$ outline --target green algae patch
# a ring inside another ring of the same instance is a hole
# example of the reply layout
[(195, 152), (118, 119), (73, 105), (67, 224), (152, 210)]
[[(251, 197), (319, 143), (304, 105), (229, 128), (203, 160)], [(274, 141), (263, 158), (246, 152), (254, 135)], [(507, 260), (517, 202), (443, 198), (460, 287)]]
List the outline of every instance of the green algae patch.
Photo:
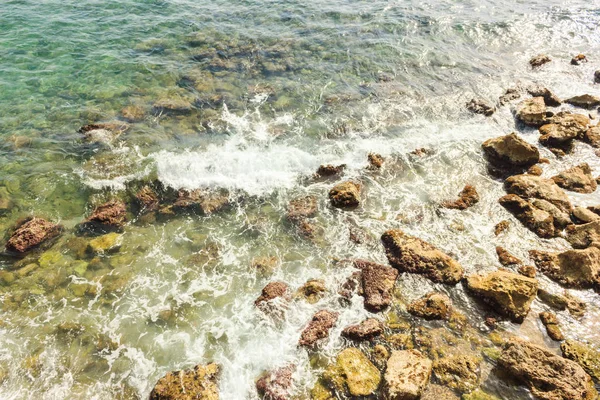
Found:
[(91, 240), (88, 245), (88, 252), (95, 254), (102, 254), (116, 251), (120, 248), (122, 235), (112, 232), (107, 234), (103, 235)]
[(381, 380), (381, 376), (379, 371), (370, 361), (363, 352), (356, 348), (349, 348), (342, 351), (338, 356), (335, 364), (330, 365), (323, 375), (323, 379), (333, 388), (339, 393), (344, 393), (353, 396), (367, 396), (373, 394), (378, 388)]

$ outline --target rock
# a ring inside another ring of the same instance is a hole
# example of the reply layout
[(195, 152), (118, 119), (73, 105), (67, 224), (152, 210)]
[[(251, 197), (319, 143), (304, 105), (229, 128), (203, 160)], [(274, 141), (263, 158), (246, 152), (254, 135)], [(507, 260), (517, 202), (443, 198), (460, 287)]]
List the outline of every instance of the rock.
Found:
[(587, 129), (583, 135), (582, 140), (590, 145), (595, 148), (600, 148), (600, 125), (596, 125)]
[(383, 324), (378, 320), (374, 318), (370, 318), (365, 320), (358, 324), (349, 326), (345, 328), (342, 332), (342, 336), (352, 340), (361, 341), (370, 340), (377, 336), (381, 335), (383, 332)]
[(122, 235), (112, 232), (107, 234), (97, 237), (91, 240), (88, 244), (88, 252), (95, 255), (108, 253), (116, 251), (120, 248)]
[(538, 165), (533, 165), (527, 170), (527, 174), (538, 176), (540, 176), (544, 173), (543, 172), (542, 168)]
[(496, 166), (506, 168), (522, 167), (526, 168), (539, 162), (540, 156), (538, 148), (530, 144), (513, 132), (508, 135), (486, 140), (482, 145), (483, 150), (488, 160)]
[(292, 364), (266, 373), (256, 382), (257, 393), (265, 400), (287, 400), (291, 399), (292, 376), (296, 369), (296, 366)]
[(600, 83), (600, 70), (596, 70), (594, 73), (594, 82), (596, 83)]
[(507, 343), (498, 361), (499, 367), (516, 379), (526, 385), (535, 397), (545, 400), (592, 400), (597, 398), (598, 394), (594, 388), (592, 380), (578, 364), (574, 362), (561, 357), (539, 346), (520, 340), (512, 340)]
[(472, 99), (471, 101), (466, 104), (466, 108), (473, 113), (477, 114), (481, 114), (487, 116), (491, 116), (495, 112), (495, 108), (491, 105), (485, 101), (476, 99)]
[(353, 208), (358, 206), (360, 202), (361, 184), (350, 181), (349, 181), (338, 184), (331, 189), (329, 193), (329, 198), (333, 206), (339, 208)]
[(581, 249), (585, 248), (589, 246), (594, 242), (600, 242), (600, 221), (596, 220), (585, 224), (579, 225), (571, 225), (567, 228), (566, 233), (566, 238), (569, 243), (576, 249)]
[(383, 310), (391, 304), (392, 300), (392, 293), (398, 274), (396, 269), (383, 265), (363, 260), (358, 260), (354, 262), (354, 266), (362, 272), (360, 272), (362, 287), (362, 294), (364, 298), (364, 305), (365, 309), (371, 312), (378, 312)]
[(595, 107), (600, 106), (600, 97), (595, 96), (587, 94), (583, 94), (585, 95), (575, 96), (565, 100), (565, 102), (572, 105), (580, 108), (591, 109)]
[(316, 174), (317, 177), (327, 177), (341, 175), (346, 167), (346, 166), (347, 165), (343, 164), (336, 166), (329, 164), (327, 165), (322, 165), (317, 169)]
[(552, 92), (547, 88), (540, 85), (533, 85), (529, 87), (528, 86), (527, 91), (531, 96), (536, 97), (543, 97), (545, 105), (553, 107), (557, 107), (561, 105), (562, 101)]
[(391, 400), (418, 400), (422, 394), (429, 381), (432, 370), (432, 361), (425, 357), (418, 350), (394, 350), (388, 360), (386, 371), (384, 376), (385, 388), (384, 387), (385, 398)]
[(589, 375), (597, 381), (600, 381), (600, 351), (592, 349), (591, 347), (583, 343), (572, 340), (567, 340), (561, 344), (561, 349), (563, 357), (573, 361), (580, 365)]
[(311, 279), (305, 283), (302, 287), (298, 289), (298, 295), (304, 298), (311, 304), (313, 304), (320, 300), (325, 294), (327, 291), (324, 280), (319, 279)]
[[(480, 389), (476, 389), (476, 390), (468, 394), (464, 394), (461, 399), (462, 400), (501, 400), (497, 397), (489, 394), (485, 392)], [(440, 400), (442, 399), (438, 399), (436, 400)]]
[(588, 61), (586, 56), (583, 54), (578, 54), (571, 59), (571, 65), (580, 65), (580, 64)]
[(540, 143), (548, 147), (556, 147), (569, 150), (574, 139), (583, 137), (590, 122), (588, 117), (584, 115), (567, 112), (562, 111), (553, 116), (545, 125), (541, 126), (539, 130), (541, 135), (539, 139)]
[(505, 266), (513, 265), (522, 264), (522, 261), (518, 258), (509, 253), (505, 248), (498, 246), (496, 248), (496, 252), (498, 256), (500, 263)]
[(555, 314), (550, 312), (540, 312), (539, 316), (542, 323), (546, 328), (547, 333), (550, 338), (556, 341), (561, 341), (565, 339), (560, 329), (559, 325), (558, 320)]
[(253, 269), (260, 273), (264, 275), (269, 275), (273, 273), (277, 267), (279, 263), (279, 259), (274, 256), (265, 256), (259, 257), (254, 258), (251, 262), (252, 269)]
[(368, 156), (369, 167), (372, 169), (379, 169), (381, 168), (383, 164), (385, 159), (379, 154), (375, 153), (369, 153)]
[(546, 121), (546, 108), (543, 97), (533, 97), (522, 101), (517, 105), (516, 114), (517, 118), (526, 125), (535, 126), (535, 127), (543, 125)]
[(415, 301), (407, 307), (407, 311), (413, 315), (429, 320), (448, 320), (453, 312), (452, 302), (447, 296), (441, 293), (431, 292), (422, 298)]
[(318, 208), (317, 197), (310, 195), (291, 200), (287, 208), (287, 216), (290, 221), (299, 221), (308, 218), (313, 218), (317, 213)]
[(138, 122), (143, 120), (145, 116), (145, 112), (144, 108), (136, 105), (128, 105), (121, 110), (121, 114), (124, 119), (130, 122)]
[(485, 274), (475, 274), (467, 277), (467, 289), (476, 296), (481, 298), (495, 308), (499, 313), (508, 317), (515, 322), (522, 322), (525, 317), (528, 313), (532, 302), (535, 298), (537, 293), (538, 284), (537, 280), (506, 271), (500, 270)]
[(546, 200), (540, 199), (532, 199), (531, 204), (535, 207), (548, 213), (552, 216), (554, 220), (553, 222), (554, 226), (557, 231), (561, 231), (562, 230), (572, 223), (569, 213), (563, 211), (553, 204)]
[(262, 290), (261, 295), (257, 298), (255, 302), (255, 306), (265, 313), (270, 313), (278, 309), (277, 304), (275, 304), (274, 300), (279, 299), (286, 301), (290, 299), (290, 295), (289, 286), (283, 282), (275, 281), (267, 284)]
[(386, 255), (391, 265), (401, 272), (406, 272), (420, 274), (424, 275), (434, 282), (454, 285), (459, 282), (463, 275), (464, 270), (460, 264), (449, 256), (430, 244), (418, 238), (406, 234), (400, 230), (389, 230), (384, 233), (381, 239), (386, 252)]
[(29, 217), (18, 224), (6, 244), (6, 248), (9, 252), (24, 253), (29, 251), (47, 241), (59, 236), (62, 231), (62, 227), (39, 217)]
[(445, 357), (437, 361), (433, 365), (433, 370), (442, 385), (448, 386), (460, 392), (470, 392), (477, 388), (480, 378), (480, 365), (482, 360), (477, 357), (466, 355), (454, 355), (456, 356)]
[(158, 100), (154, 103), (153, 108), (154, 113), (161, 115), (161, 114), (174, 115), (188, 114), (192, 111), (193, 107), (192, 103), (188, 100), (181, 98), (166, 98)]
[(381, 380), (381, 376), (379, 371), (369, 360), (362, 351), (356, 348), (347, 348), (338, 354), (335, 364), (329, 366), (323, 375), (323, 380), (339, 394), (343, 396), (359, 397), (373, 395), (377, 390)]
[(497, 236), (501, 233), (505, 231), (509, 228), (510, 224), (510, 223), (508, 220), (504, 220), (495, 225), (494, 229), (494, 233), (496, 237)]
[(510, 212), (523, 224), (534, 233), (543, 238), (550, 238), (555, 236), (554, 221), (552, 216), (547, 212), (535, 207), (530, 203), (524, 200), (518, 196), (513, 194), (508, 194), (499, 199), (500, 204)]
[(538, 298), (546, 304), (555, 309), (559, 310), (563, 310), (568, 309), (571, 314), (575, 316), (582, 316), (585, 312), (586, 308), (586, 304), (580, 300), (571, 295), (567, 293), (564, 295), (555, 294), (551, 293), (544, 289), (539, 288), (538, 293)]
[(117, 229), (122, 228), (127, 220), (126, 215), (126, 206), (124, 202), (120, 200), (112, 200), (95, 208), (91, 215), (86, 219), (86, 223), (90, 228), (102, 231)]
[(572, 214), (573, 218), (580, 224), (583, 224), (598, 220), (600, 219), (600, 215), (597, 214), (586, 208), (582, 207), (574, 207)]
[(529, 62), (532, 67), (535, 68), (539, 67), (551, 61), (550, 57), (544, 54), (540, 54), (538, 55), (533, 57)]
[(534, 266), (528, 265), (522, 265), (518, 268), (517, 272), (522, 275), (527, 277), (534, 278), (536, 277), (536, 270)]
[(140, 207), (142, 212), (149, 212), (158, 210), (159, 206), (159, 200), (158, 196), (155, 192), (151, 187), (146, 185), (139, 190), (136, 194), (136, 199)]
[(534, 261), (538, 269), (547, 276), (565, 286), (571, 288), (580, 288), (584, 289), (593, 288), (600, 288), (600, 249), (596, 247), (591, 247), (581, 250), (570, 250), (560, 253), (553, 253), (533, 250), (529, 252), (530, 256)]
[(320, 310), (312, 318), (301, 334), (298, 344), (299, 346), (312, 347), (320, 340), (328, 337), (330, 329), (334, 326), (337, 321), (339, 314), (336, 312), (332, 312), (325, 310)]
[(410, 154), (420, 157), (424, 157), (425, 156), (434, 154), (436, 152), (432, 149), (426, 148), (422, 147), (424, 148), (418, 148), (410, 152)]
[(479, 202), (479, 195), (474, 187), (470, 185), (466, 185), (463, 189), (459, 194), (459, 199), (452, 201), (446, 201), (442, 203), (442, 207), (453, 209), (463, 210), (468, 208)]
[(79, 133), (84, 134), (84, 140), (89, 143), (101, 143), (110, 144), (124, 132), (129, 129), (129, 125), (123, 122), (116, 121), (118, 122), (98, 123), (86, 125), (79, 129)]
[(519, 90), (512, 88), (508, 88), (502, 96), (500, 96), (499, 101), (500, 105), (504, 105), (512, 101), (520, 98), (521, 94)]
[(515, 194), (525, 199), (531, 199), (536, 198), (545, 200), (555, 205), (561, 210), (565, 212), (570, 213), (572, 206), (567, 195), (553, 180), (531, 175), (516, 175), (507, 178), (504, 185), (508, 194)]
[(460, 397), (451, 389), (447, 387), (441, 385), (435, 384), (430, 383), (425, 389), (421, 397), (421, 400), (460, 400)]
[(169, 372), (157, 382), (150, 394), (149, 400), (219, 400), (218, 384), (220, 368), (217, 364), (209, 364), (207, 365), (197, 365), (192, 369), (181, 371)]
[(229, 194), (223, 191), (209, 192), (199, 189), (190, 191), (182, 190), (178, 191), (178, 197), (171, 207), (172, 211), (179, 211), (196, 212), (202, 215), (209, 215), (221, 211), (230, 205)]
[(597, 184), (591, 173), (591, 169), (587, 163), (583, 163), (579, 165), (566, 170), (555, 176), (551, 179), (559, 186), (564, 189), (581, 193), (593, 193), (597, 188)]

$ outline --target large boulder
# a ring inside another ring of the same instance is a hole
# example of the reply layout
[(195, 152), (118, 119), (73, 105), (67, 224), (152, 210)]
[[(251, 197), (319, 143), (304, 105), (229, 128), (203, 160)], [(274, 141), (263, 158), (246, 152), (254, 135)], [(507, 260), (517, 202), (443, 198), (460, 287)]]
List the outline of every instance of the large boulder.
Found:
[(581, 193), (593, 193), (597, 188), (597, 183), (595, 179), (592, 175), (590, 166), (586, 163), (581, 164), (566, 170), (553, 177), (552, 180), (559, 186), (564, 189)]
[(539, 126), (543, 125), (546, 121), (546, 108), (543, 97), (533, 97), (522, 101), (517, 105), (516, 114), (517, 118), (522, 122), (527, 125), (534, 126)]
[(430, 379), (432, 368), (432, 361), (425, 357), (418, 350), (399, 350), (397, 351), (392, 351), (391, 355), (387, 362), (387, 368), (384, 376), (385, 386), (384, 392), (387, 400), (418, 400), (421, 396)]
[(524, 200), (518, 196), (513, 194), (508, 194), (499, 199), (499, 203), (515, 216), (523, 224), (534, 233), (543, 238), (550, 238), (556, 235), (554, 224), (554, 220), (551, 214), (535, 207), (529, 202)]
[(360, 204), (361, 192), (362, 184), (350, 181), (342, 182), (343, 183), (338, 184), (331, 189), (329, 193), (329, 198), (331, 203), (334, 207), (341, 208), (352, 208), (356, 207)]
[(498, 361), (498, 366), (513, 377), (527, 386), (535, 397), (544, 400), (596, 400), (598, 395), (595, 389), (591, 378), (577, 363), (559, 356), (539, 346), (520, 340), (512, 340), (506, 344)]
[(220, 367), (216, 364), (209, 364), (207, 365), (197, 365), (192, 369), (180, 371), (169, 372), (157, 382), (150, 394), (149, 400), (219, 400), (218, 382), (220, 371)]
[(453, 310), (452, 303), (448, 296), (437, 292), (432, 292), (408, 305), (407, 310), (410, 314), (429, 320), (448, 320), (452, 314)]
[(513, 132), (508, 135), (486, 140), (482, 145), (483, 150), (489, 161), (496, 166), (506, 168), (521, 167), (525, 168), (533, 165), (539, 162), (540, 156), (538, 148), (530, 144)]
[(346, 349), (339, 353), (335, 363), (329, 366), (323, 375), (323, 379), (327, 385), (332, 388), (339, 394), (343, 396), (360, 397), (374, 395), (378, 388), (381, 380), (381, 376), (379, 371), (364, 354), (361, 350), (352, 347)]
[(260, 377), (256, 383), (257, 393), (265, 400), (287, 400), (291, 399), (291, 389), (293, 381), (292, 376), (296, 369), (295, 365), (291, 364), (275, 370), (267, 372)]
[(374, 318), (369, 318), (357, 324), (348, 326), (342, 332), (342, 336), (346, 337), (346, 338), (358, 341), (370, 340), (382, 334), (383, 332), (383, 326), (382, 322)]
[(6, 249), (11, 252), (20, 253), (24, 253), (29, 251), (45, 242), (58, 236), (62, 232), (62, 227), (58, 225), (39, 217), (30, 217), (19, 223), (6, 244)]
[(566, 238), (569, 243), (576, 249), (581, 249), (585, 248), (589, 246), (594, 242), (600, 243), (600, 220), (596, 220), (585, 224), (579, 225), (571, 225), (567, 227), (566, 234)]
[(585, 95), (580, 95), (569, 98), (565, 102), (580, 108), (590, 109), (595, 107), (600, 106), (600, 97), (587, 94), (583, 94)]
[(596, 380), (600, 382), (600, 351), (594, 349), (589, 345), (573, 340), (567, 340), (561, 344), (561, 350), (564, 357), (577, 363), (591, 376)]
[(550, 278), (569, 288), (587, 289), (592, 288), (596, 288), (600, 289), (600, 249), (596, 247), (590, 247), (580, 250), (570, 250), (560, 253), (552, 253), (534, 250), (530, 251), (530, 256), (534, 261), (538, 269)]
[(509, 194), (515, 194), (525, 199), (531, 199), (536, 198), (548, 201), (556, 206), (563, 211), (570, 213), (572, 206), (567, 195), (553, 180), (531, 175), (522, 174), (509, 177), (504, 183), (505, 189)]
[(459, 198), (457, 200), (449, 201), (445, 201), (442, 203), (442, 207), (452, 209), (456, 209), (463, 210), (468, 208), (476, 204), (480, 200), (479, 195), (476, 190), (474, 186), (470, 185), (466, 185), (463, 189), (458, 195)]
[(364, 305), (367, 310), (373, 312), (378, 312), (383, 310), (391, 304), (392, 300), (392, 292), (398, 275), (398, 271), (391, 267), (363, 260), (358, 260), (354, 262), (354, 266), (360, 270), (362, 289), (362, 294), (364, 298)]
[(438, 283), (455, 284), (459, 282), (463, 275), (464, 271), (461, 265), (455, 260), (432, 245), (418, 238), (409, 235), (400, 230), (389, 230), (384, 233), (381, 238), (388, 260), (392, 266), (402, 272), (421, 274), (433, 281)]
[(481, 298), (486, 302), (496, 309), (499, 313), (508, 317), (515, 322), (522, 322), (525, 317), (529, 312), (531, 304), (536, 297), (538, 286), (538, 280), (507, 271), (499, 270), (485, 274), (475, 274), (467, 277), (467, 289), (476, 296)]
[(321, 310), (314, 314), (311, 320), (302, 332), (298, 343), (300, 346), (311, 347), (315, 346), (319, 340), (329, 337), (329, 332), (333, 327), (337, 321), (339, 315), (337, 312), (333, 312), (326, 310)]

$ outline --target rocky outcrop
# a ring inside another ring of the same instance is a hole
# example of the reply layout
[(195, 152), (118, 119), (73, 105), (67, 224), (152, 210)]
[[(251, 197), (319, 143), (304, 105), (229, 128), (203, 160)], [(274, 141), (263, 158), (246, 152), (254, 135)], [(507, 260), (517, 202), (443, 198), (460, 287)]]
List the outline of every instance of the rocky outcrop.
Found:
[(530, 256), (534, 261), (538, 269), (547, 276), (567, 287), (584, 289), (595, 288), (600, 289), (600, 250), (596, 247), (591, 247), (581, 250), (570, 250), (560, 253), (552, 253), (534, 250), (530, 251)]
[(364, 298), (364, 305), (367, 310), (373, 312), (378, 312), (383, 310), (391, 304), (392, 300), (392, 293), (398, 274), (397, 270), (388, 266), (383, 265), (363, 260), (358, 260), (354, 262), (354, 266), (360, 270), (360, 281), (362, 285), (362, 294)]
[(586, 163), (584, 163), (566, 170), (555, 176), (551, 179), (559, 186), (564, 189), (580, 193), (593, 193), (597, 188), (597, 184), (595, 179), (592, 175), (590, 166)]
[(597, 381), (600, 381), (600, 351), (594, 349), (590, 346), (583, 343), (572, 340), (567, 340), (561, 344), (561, 349), (563, 357), (573, 361), (580, 365), (589, 375)]
[(467, 289), (476, 296), (481, 298), (495, 309), (499, 313), (508, 317), (515, 322), (522, 322), (525, 317), (528, 313), (532, 302), (535, 298), (537, 293), (538, 284), (537, 280), (503, 270), (499, 270), (485, 274), (475, 274), (467, 277)]
[(548, 335), (550, 338), (556, 341), (561, 341), (565, 339), (560, 329), (559, 325), (558, 320), (555, 314), (550, 312), (541, 312), (539, 315), (540, 320), (545, 327)]
[(314, 314), (311, 320), (301, 334), (298, 344), (305, 347), (312, 347), (316, 345), (318, 341), (328, 337), (330, 329), (334, 326), (337, 321), (339, 315), (338, 313), (325, 310), (321, 310)]
[(122, 228), (127, 221), (126, 212), (126, 206), (124, 202), (120, 200), (112, 200), (95, 208), (91, 215), (86, 220), (84, 224), (86, 228), (89, 228), (93, 230), (104, 231), (108, 231)]
[(522, 264), (522, 261), (518, 258), (514, 256), (504, 248), (499, 246), (496, 247), (496, 252), (498, 256), (498, 258), (501, 264), (505, 266)]
[(473, 99), (466, 104), (466, 109), (473, 113), (477, 114), (481, 114), (487, 116), (491, 116), (495, 112), (495, 108), (491, 105), (483, 100), (477, 99)]
[(463, 275), (464, 271), (461, 265), (449, 256), (430, 244), (418, 238), (406, 234), (400, 230), (389, 230), (383, 234), (381, 239), (388, 259), (392, 266), (402, 272), (421, 274), (433, 281), (438, 283), (455, 284), (459, 282)]
[(263, 400), (287, 400), (291, 399), (291, 389), (293, 381), (292, 376), (296, 369), (295, 365), (291, 364), (266, 373), (261, 376), (256, 383), (257, 391)]
[(398, 350), (392, 352), (388, 360), (384, 378), (385, 385), (384, 390), (385, 398), (391, 400), (416, 400), (420, 398), (429, 381), (432, 370), (432, 361), (425, 357), (418, 350)]
[(569, 213), (573, 208), (567, 195), (553, 180), (531, 175), (521, 175), (510, 176), (504, 183), (505, 189), (509, 194), (515, 194), (525, 199), (532, 199), (536, 198), (545, 200), (553, 204), (563, 211)]
[(486, 140), (482, 145), (483, 150), (488, 160), (497, 167), (506, 168), (510, 168), (521, 167), (526, 168), (539, 162), (540, 156), (539, 150), (534, 146), (530, 144), (514, 132), (508, 135)]
[(550, 57), (544, 54), (539, 54), (530, 59), (529, 64), (534, 68), (540, 67), (541, 66), (551, 61)]
[(25, 253), (58, 236), (62, 232), (62, 227), (58, 225), (39, 217), (30, 217), (17, 224), (16, 228), (9, 239), (6, 244), (6, 248), (9, 252), (20, 253)]
[(439, 381), (443, 384), (461, 392), (470, 392), (478, 387), (480, 378), (480, 369), (481, 359), (475, 356), (463, 355), (455, 355), (453, 356), (445, 357), (437, 361), (433, 365), (433, 370)]
[(499, 199), (499, 203), (515, 216), (520, 222), (533, 232), (543, 238), (550, 238), (556, 236), (553, 217), (547, 212), (535, 207), (529, 202), (524, 200), (518, 196), (513, 194), (509, 194)]
[(516, 114), (517, 118), (526, 125), (533, 126), (537, 127), (543, 125), (546, 121), (546, 108), (543, 97), (533, 97), (522, 101), (517, 105)]
[(464, 210), (474, 205), (479, 202), (479, 195), (476, 190), (474, 186), (470, 185), (466, 185), (463, 189), (458, 195), (460, 197), (456, 200), (450, 201), (445, 201), (441, 204), (444, 208)]
[(327, 386), (331, 387), (335, 392), (344, 397), (348, 396), (353, 398), (374, 395), (380, 385), (381, 377), (379, 370), (371, 362), (362, 351), (356, 348), (348, 348), (339, 353), (335, 363), (330, 365), (323, 374), (323, 379)]
[(219, 400), (218, 382), (220, 371), (220, 367), (216, 364), (209, 364), (207, 365), (198, 365), (192, 369), (180, 371), (169, 372), (157, 382), (150, 394), (149, 400)]
[(556, 231), (561, 231), (565, 228), (572, 223), (569, 213), (563, 211), (553, 204), (546, 200), (540, 199), (533, 199), (530, 201), (533, 206), (550, 214), (553, 218), (553, 223)]
[(429, 320), (448, 320), (452, 314), (453, 310), (452, 303), (449, 297), (441, 293), (436, 292), (432, 292), (408, 305), (407, 310), (410, 314)]
[(585, 224), (579, 225), (571, 225), (567, 228), (566, 233), (566, 238), (569, 243), (576, 249), (581, 249), (585, 248), (589, 246), (594, 242), (600, 242), (600, 221), (596, 220)]
[(578, 364), (570, 360), (561, 357), (539, 346), (520, 340), (512, 340), (506, 344), (498, 361), (498, 365), (511, 376), (526, 385), (535, 397), (544, 400), (595, 400), (598, 394), (594, 388), (592, 380)]
[(383, 324), (378, 320), (374, 318), (369, 318), (356, 325), (351, 325), (345, 328), (342, 332), (342, 336), (355, 341), (361, 341), (370, 340), (382, 334), (383, 332)]
[(358, 183), (350, 181), (346, 181), (335, 186), (330, 190), (329, 194), (329, 198), (331, 203), (334, 207), (341, 208), (352, 208), (356, 207), (360, 204), (361, 190), (362, 186)]
[(527, 92), (534, 97), (543, 97), (544, 102), (547, 106), (556, 107), (561, 106), (562, 102), (554, 93), (547, 88), (543, 86), (539, 85), (532, 85), (527, 88)]
[(565, 102), (577, 107), (588, 109), (591, 109), (595, 107), (600, 106), (600, 97), (595, 96), (587, 94), (575, 96), (565, 100)]

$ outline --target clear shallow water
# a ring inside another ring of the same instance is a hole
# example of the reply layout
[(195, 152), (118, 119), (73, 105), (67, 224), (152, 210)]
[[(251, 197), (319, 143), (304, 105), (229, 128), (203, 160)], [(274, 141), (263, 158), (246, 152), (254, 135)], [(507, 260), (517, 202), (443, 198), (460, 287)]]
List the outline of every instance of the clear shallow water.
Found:
[[(361, 257), (386, 262), (377, 240), (383, 231), (396, 226), (427, 240), (456, 256), (468, 272), (498, 268), (494, 247), (500, 244), (524, 259), (531, 248), (566, 249), (564, 240), (543, 241), (514, 223), (511, 236), (493, 237), (493, 225), (509, 216), (496, 202), (502, 193), (501, 184), (488, 177), (479, 150), (481, 140), (517, 129), (508, 106), (487, 119), (469, 114), (463, 105), (474, 96), (493, 101), (515, 83), (540, 82), (562, 97), (583, 93), (600, 94), (600, 89), (592, 84), (593, 70), (598, 69), (600, 8), (592, 2), (380, 2), (287, 2), (97, 1), (4, 1), (0, 8), (0, 194), (15, 205), (0, 218), (3, 233), (21, 216), (36, 212), (73, 229), (95, 204), (112, 195), (130, 196), (137, 180), (156, 179), (176, 188), (225, 187), (241, 200), (231, 211), (209, 217), (185, 217), (149, 224), (136, 221), (125, 228), (122, 248), (79, 275), (75, 270), (80, 256), (71, 230), (38, 261), (39, 269), (0, 288), (4, 306), (0, 318), (0, 366), (7, 373), (0, 386), (0, 398), (144, 398), (164, 372), (214, 360), (224, 366), (220, 389), (224, 399), (255, 398), (254, 379), (264, 370), (290, 361), (298, 364), (297, 392), (300, 397), (313, 386), (318, 370), (295, 344), (303, 325), (317, 309), (331, 308), (343, 313), (322, 353), (333, 357), (344, 344), (338, 335), (344, 327), (367, 317), (359, 298), (343, 309), (336, 298), (337, 287), (351, 272), (333, 263), (337, 259)], [(279, 327), (263, 317), (252, 303), (270, 280), (283, 280), (295, 289), (311, 278), (324, 279), (330, 293), (316, 305), (296, 300), (287, 321)], [(346, 177), (360, 178), (365, 184), (365, 204), (351, 214), (329, 209), (325, 196), (332, 183), (306, 180), (321, 163), (347, 163)], [(121, 108), (133, 104), (142, 107), (145, 116), (110, 146), (96, 147), (83, 144), (77, 129), (84, 124), (121, 118)], [(314, 243), (300, 238), (284, 218), (288, 200), (308, 192), (320, 198), (318, 221), (323, 230)], [(480, 325), (480, 314), (461, 288), (445, 289), (418, 277), (402, 277), (397, 286), (400, 301), (409, 302), (433, 289), (448, 291), (459, 309)], [(568, 337), (599, 342), (597, 296), (586, 292), (576, 294), (590, 300), (588, 315), (579, 321), (560, 313)], [(476, 184), (483, 200), (469, 211), (437, 213), (435, 203), (455, 196), (465, 183)], [(586, 160), (598, 174), (600, 164), (590, 148), (580, 144), (572, 155), (553, 163), (544, 169), (547, 176)], [(168, 116), (151, 109), (155, 101), (166, 98), (189, 99), (194, 109), (186, 115)], [(505, 328), (537, 341), (544, 341), (535, 316), (544, 306), (536, 300), (529, 318), (522, 326), (506, 324)], [(281, 265), (272, 276), (262, 276), (250, 268), (253, 257), (277, 256)], [(388, 158), (383, 172), (375, 174), (365, 171), (367, 153), (376, 151)], [(368, 231), (373, 240), (358, 246), (348, 241), (348, 228), (356, 225)], [(555, 60), (540, 71), (531, 71), (527, 60), (542, 51)], [(56, 327), (68, 321), (84, 325), (88, 335), (71, 337)], [(592, 61), (576, 68), (568, 64), (571, 56), (583, 51)], [(599, 195), (573, 196), (576, 205), (599, 204)], [(434, 148), (435, 154), (421, 159), (407, 154), (417, 147)], [(483, 385), (500, 395), (507, 392), (492, 377)], [(559, 287), (540, 276), (541, 282), (558, 292)], [(508, 392), (505, 398), (526, 398), (526, 394)], [(526, 137), (536, 143), (536, 132), (524, 130)], [(12, 268), (13, 260), (2, 259), (2, 268)], [(209, 258), (203, 254), (216, 246), (220, 250)]]

